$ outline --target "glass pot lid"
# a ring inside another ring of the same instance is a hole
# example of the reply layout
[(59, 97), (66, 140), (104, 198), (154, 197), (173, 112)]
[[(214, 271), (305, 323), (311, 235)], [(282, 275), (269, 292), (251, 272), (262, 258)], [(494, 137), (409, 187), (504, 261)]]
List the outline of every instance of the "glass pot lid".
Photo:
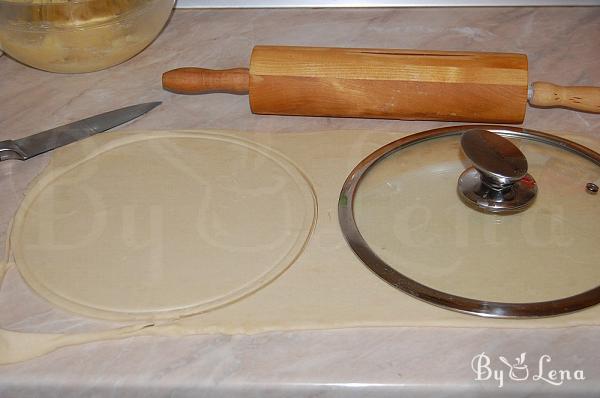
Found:
[(489, 317), (539, 317), (557, 315), (582, 309), (600, 303), (600, 244), (600, 195), (596, 193), (600, 180), (600, 154), (573, 142), (548, 134), (515, 127), (473, 125), (436, 129), (412, 135), (393, 142), (372, 153), (351, 172), (341, 191), (338, 210), (341, 229), (350, 246), (367, 267), (392, 286), (426, 302), (460, 312)]

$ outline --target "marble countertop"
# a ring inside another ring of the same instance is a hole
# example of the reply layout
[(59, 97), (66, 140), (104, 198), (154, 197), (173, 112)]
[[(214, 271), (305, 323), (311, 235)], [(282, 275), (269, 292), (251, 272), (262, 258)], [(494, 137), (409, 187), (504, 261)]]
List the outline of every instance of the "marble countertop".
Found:
[[(422, 396), (477, 397), (500, 393), (504, 396), (597, 396), (600, 386), (600, 334), (597, 327), (545, 329), (372, 328), (322, 331), (268, 333), (250, 336), (143, 337), (64, 348), (37, 359), (0, 368), (0, 396), (199, 396), (340, 396), (417, 397)], [(164, 105), (128, 125), (126, 129), (233, 129), (251, 131), (304, 131), (348, 129), (410, 132), (445, 126), (451, 123), (265, 116), (250, 114), (247, 97), (216, 94), (205, 96), (179, 96), (161, 90), (160, 76), (163, 71), (182, 66), (221, 68), (247, 66), (251, 48), (257, 44), (408, 48), (451, 50), (521, 52), (529, 55), (530, 79), (569, 85), (600, 85), (600, 8), (465, 8), (258, 10), (177, 10), (160, 37), (141, 54), (123, 64), (104, 71), (79, 75), (57, 75), (31, 69), (3, 55), (0, 59), (0, 140), (17, 138), (101, 112), (140, 102), (162, 100)], [(27, 161), (0, 163), (0, 241), (5, 241), (9, 223), (29, 183), (48, 161), (48, 154)], [(566, 133), (597, 145), (600, 139), (600, 116), (561, 110), (528, 109), (524, 127), (549, 132)], [(47, 323), (49, 310), (32, 293), (14, 292), (10, 284), (20, 277), (10, 271), (0, 293), (0, 326), (19, 330), (22, 320), (17, 310), (24, 296), (37, 309), (28, 321)], [(542, 378), (513, 381), (498, 357), (515, 358), (525, 351), (532, 375), (540, 373)], [(484, 352), (491, 360), (490, 368), (505, 370), (488, 380), (477, 380), (471, 366), (474, 357)], [(586, 380), (567, 380), (557, 386), (544, 379), (551, 369), (581, 370)]]

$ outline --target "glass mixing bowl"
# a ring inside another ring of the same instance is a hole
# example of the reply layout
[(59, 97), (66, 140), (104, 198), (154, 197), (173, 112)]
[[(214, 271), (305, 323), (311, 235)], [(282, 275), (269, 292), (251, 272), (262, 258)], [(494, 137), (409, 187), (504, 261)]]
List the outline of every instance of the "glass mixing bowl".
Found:
[(42, 70), (63, 73), (76, 73), (96, 71), (118, 64), (132, 57), (141, 51), (153, 41), (162, 29), (170, 16), (175, 0), (0, 0), (0, 47), (9, 55), (20, 62)]

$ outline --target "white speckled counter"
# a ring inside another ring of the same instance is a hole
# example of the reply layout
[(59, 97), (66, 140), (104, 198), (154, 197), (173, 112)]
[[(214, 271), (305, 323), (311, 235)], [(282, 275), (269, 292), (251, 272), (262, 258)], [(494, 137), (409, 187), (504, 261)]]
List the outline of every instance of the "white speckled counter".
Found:
[[(252, 336), (143, 337), (69, 347), (27, 362), (0, 367), (0, 397), (39, 396), (119, 396), (245, 396), (347, 396), (410, 397), (429, 396), (476, 397), (501, 393), (505, 396), (597, 396), (600, 386), (600, 329), (583, 327), (535, 330), (412, 328), (357, 329), (305, 332), (270, 333)], [(81, 75), (57, 75), (30, 69), (3, 55), (0, 60), (0, 140), (19, 137), (118, 107), (151, 100), (162, 100), (164, 105), (126, 127), (130, 129), (232, 129), (254, 131), (295, 131), (359, 129), (412, 132), (443, 126), (449, 123), (263, 116), (251, 115), (246, 97), (216, 94), (205, 96), (178, 96), (161, 90), (160, 73), (179, 66), (201, 66), (219, 68), (246, 66), (254, 44), (274, 44), (522, 52), (529, 55), (530, 79), (574, 85), (600, 85), (600, 8), (497, 8), (419, 9), (253, 10), (178, 10), (160, 37), (141, 54), (126, 63), (101, 72)], [(40, 330), (51, 328), (55, 311), (31, 292), (14, 289), (19, 276), (11, 270), (0, 292), (0, 324), (5, 328), (18, 330), (25, 324)], [(47, 154), (24, 162), (0, 163), (0, 240), (5, 241), (9, 221), (19, 204), (28, 183), (47, 163)], [(600, 139), (600, 116), (566, 111), (529, 109), (524, 126), (549, 132), (565, 132), (597, 145)], [(470, 360), (484, 351), (491, 359), (490, 369), (504, 370), (502, 385), (495, 379), (476, 381)], [(582, 370), (586, 380), (565, 380), (560, 386), (534, 376), (540, 373), (539, 360), (546, 353), (552, 362), (543, 362), (542, 377), (552, 369)], [(513, 362), (524, 351), (530, 374), (527, 381), (511, 380), (507, 367), (498, 360), (501, 355)], [(27, 317), (20, 310), (28, 307)]]

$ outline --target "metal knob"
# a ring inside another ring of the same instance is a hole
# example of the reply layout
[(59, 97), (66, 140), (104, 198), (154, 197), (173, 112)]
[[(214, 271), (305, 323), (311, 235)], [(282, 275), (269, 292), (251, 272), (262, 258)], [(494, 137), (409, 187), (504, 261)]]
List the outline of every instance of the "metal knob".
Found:
[(524, 210), (533, 203), (537, 192), (537, 185), (532, 176), (527, 173), (528, 167), (527, 160), (524, 155), (512, 142), (501, 136), (486, 130), (475, 129), (463, 133), (461, 140), (462, 149), (466, 156), (473, 162), (474, 166), (466, 169), (458, 179), (458, 191), (461, 198), (467, 205), (486, 212), (495, 213), (512, 213)]

